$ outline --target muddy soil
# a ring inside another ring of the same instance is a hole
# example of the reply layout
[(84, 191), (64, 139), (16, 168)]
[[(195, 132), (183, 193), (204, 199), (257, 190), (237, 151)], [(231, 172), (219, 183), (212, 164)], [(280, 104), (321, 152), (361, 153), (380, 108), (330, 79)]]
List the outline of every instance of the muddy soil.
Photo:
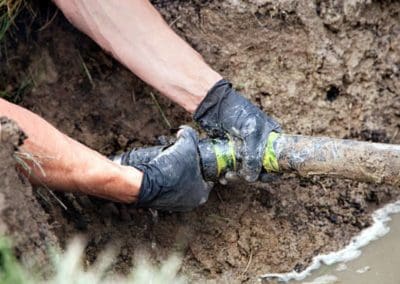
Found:
[[(58, 248), (58, 240), (51, 228), (55, 224), (49, 222), (48, 214), (42, 208), (33, 193), (32, 188), (27, 180), (18, 175), (15, 169), (17, 164), (15, 151), (25, 138), (25, 136), (15, 123), (3, 117), (0, 117), (0, 173), (1, 177), (0, 182), (0, 236), (7, 236), (12, 241), (15, 248), (15, 256), (29, 269), (45, 268), (49, 261), (47, 253), (48, 247)], [(42, 273), (47, 273), (51, 270), (43, 269)]]
[[(268, 1), (159, 1), (153, 2), (173, 28), (199, 52), (211, 66), (220, 72), (258, 106), (279, 120), (287, 133), (318, 135), (400, 144), (400, 79), (400, 3), (393, 1)], [(298, 178), (292, 175), (285, 175), (266, 185), (235, 184), (216, 187), (206, 205), (192, 212), (183, 214), (155, 213), (84, 196), (57, 194), (66, 206), (66, 210), (53, 198), (46, 202), (36, 193), (44, 211), (52, 217), (47, 223), (57, 222), (58, 226), (53, 229), (61, 244), (77, 233), (85, 235), (88, 241), (87, 256), (89, 261), (95, 260), (98, 252), (111, 243), (119, 247), (120, 253), (114, 269), (119, 272), (127, 272), (139, 251), (146, 251), (156, 261), (163, 259), (173, 250), (183, 252), (184, 263), (181, 271), (195, 280), (236, 281), (254, 282), (260, 274), (304, 269), (314, 255), (338, 249), (371, 223), (370, 214), (375, 208), (399, 197), (399, 188), (372, 185), (334, 179), (312, 178)], [(190, 116), (146, 85), (101, 50), (88, 38), (76, 30), (59, 13), (49, 24), (45, 24), (55, 10), (53, 6), (32, 22), (21, 24), (1, 52), (1, 89), (17, 90), (23, 80), (30, 80), (32, 87), (19, 101), (24, 106), (41, 115), (70, 136), (107, 155), (135, 146), (155, 144), (158, 136), (172, 133), (150, 94), (154, 94), (173, 129), (192, 120)]]

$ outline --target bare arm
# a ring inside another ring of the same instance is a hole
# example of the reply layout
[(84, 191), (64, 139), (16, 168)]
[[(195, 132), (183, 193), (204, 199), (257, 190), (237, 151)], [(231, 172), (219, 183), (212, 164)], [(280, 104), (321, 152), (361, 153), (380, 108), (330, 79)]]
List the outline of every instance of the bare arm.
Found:
[(0, 116), (6, 116), (16, 121), (26, 134), (28, 138), (22, 147), (21, 151), (28, 153), (37, 161), (34, 163), (29, 159), (23, 159), (30, 165), (31, 173), (25, 172), (25, 173), (33, 183), (46, 185), (52, 188), (67, 191), (79, 192), (113, 200), (123, 202), (132, 202), (137, 200), (142, 179), (142, 173), (134, 168), (116, 165), (105, 157), (63, 134), (37, 115), (16, 105), (10, 103), (0, 98)]
[(178, 36), (173, 31), (166, 23), (156, 9), (146, 0), (124, 0), (120, 1), (98, 0), (54, 0), (69, 20), (94, 40), (138, 76), (190, 112), (194, 112), (210, 88), (221, 79), (220, 75), (209, 67), (198, 53), (194, 50)]
[[(55, 0), (57, 4), (74, 24), (90, 36), (99, 44), (140, 77), (189, 111), (193, 113), (212, 85), (220, 79), (220, 75), (211, 69), (195, 51), (172, 31), (151, 4), (145, 0), (104, 1), (88, 0)], [(61, 133), (43, 119), (29, 111), (0, 99), (0, 114), (15, 120), (29, 137), (21, 149), (32, 154), (43, 169), (44, 173), (35, 163), (29, 162), (32, 172), (27, 174), (33, 183), (46, 185), (50, 187), (66, 191), (80, 192), (123, 202), (132, 202), (137, 200), (142, 182), (143, 173), (133, 168), (116, 165), (98, 153)]]

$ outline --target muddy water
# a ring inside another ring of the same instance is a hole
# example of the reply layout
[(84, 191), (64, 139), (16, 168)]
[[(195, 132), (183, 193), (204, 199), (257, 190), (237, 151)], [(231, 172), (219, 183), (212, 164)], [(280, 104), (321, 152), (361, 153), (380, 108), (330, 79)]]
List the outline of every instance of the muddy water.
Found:
[[(377, 283), (394, 284), (400, 283), (400, 214), (398, 213), (392, 216), (392, 220), (387, 224), (390, 228), (390, 232), (383, 237), (373, 242), (363, 249), (360, 257), (347, 263), (341, 263), (337, 265), (321, 267), (317, 272), (300, 283), (336, 283), (373, 284)], [(292, 282), (296, 284), (301, 282)]]
[(292, 271), (288, 273), (266, 274), (262, 277), (267, 280), (275, 280), (288, 283), (296, 284), (301, 283), (308, 284), (343, 283), (383, 283), (387, 284), (396, 283), (400, 283), (400, 248), (399, 237), (400, 239), (400, 200), (387, 205), (382, 208), (377, 210), (372, 214), (373, 222), (372, 226), (365, 229), (352, 239), (348, 245), (340, 250), (314, 257), (310, 266), (301, 272)]

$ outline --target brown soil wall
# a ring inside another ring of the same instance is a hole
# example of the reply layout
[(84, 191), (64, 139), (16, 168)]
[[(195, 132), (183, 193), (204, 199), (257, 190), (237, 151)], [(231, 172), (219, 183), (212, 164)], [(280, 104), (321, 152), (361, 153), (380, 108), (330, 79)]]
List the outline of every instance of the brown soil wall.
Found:
[(40, 268), (41, 272), (46, 273), (50, 271), (46, 268), (49, 262), (49, 258), (47, 254), (49, 247), (58, 248), (58, 242), (49, 222), (48, 216), (42, 208), (32, 192), (32, 188), (27, 180), (18, 175), (15, 169), (17, 163), (14, 157), (14, 151), (23, 140), (24, 135), (15, 123), (4, 117), (0, 117), (0, 190), (0, 234), (3, 238), (5, 235), (15, 248), (16, 257), (28, 268), (34, 270)]

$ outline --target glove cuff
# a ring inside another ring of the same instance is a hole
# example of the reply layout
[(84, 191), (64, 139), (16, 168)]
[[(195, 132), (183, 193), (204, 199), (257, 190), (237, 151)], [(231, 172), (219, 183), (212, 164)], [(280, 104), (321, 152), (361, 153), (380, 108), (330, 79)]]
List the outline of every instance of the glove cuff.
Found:
[(197, 108), (192, 118), (204, 129), (209, 132), (211, 131), (210, 135), (221, 135), (224, 133), (212, 133), (212, 131), (217, 131), (221, 129), (221, 126), (219, 125), (220, 117), (220, 110), (222, 102), (231, 92), (232, 88), (232, 84), (225, 79), (221, 79), (208, 91), (205, 97)]
[(148, 166), (144, 164), (138, 164), (140, 165), (136, 165), (133, 167), (143, 172), (143, 176), (142, 181), (140, 188), (138, 199), (136, 203), (137, 206), (141, 206), (150, 201), (151, 201), (152, 197), (152, 192), (153, 192), (152, 188), (154, 184), (148, 173)]
[(229, 89), (233, 86), (230, 82), (225, 79), (221, 79), (208, 91), (205, 97), (197, 108), (195, 112), (194, 111), (193, 119), (198, 122), (204, 116), (208, 110), (218, 104), (227, 92), (226, 89)]

